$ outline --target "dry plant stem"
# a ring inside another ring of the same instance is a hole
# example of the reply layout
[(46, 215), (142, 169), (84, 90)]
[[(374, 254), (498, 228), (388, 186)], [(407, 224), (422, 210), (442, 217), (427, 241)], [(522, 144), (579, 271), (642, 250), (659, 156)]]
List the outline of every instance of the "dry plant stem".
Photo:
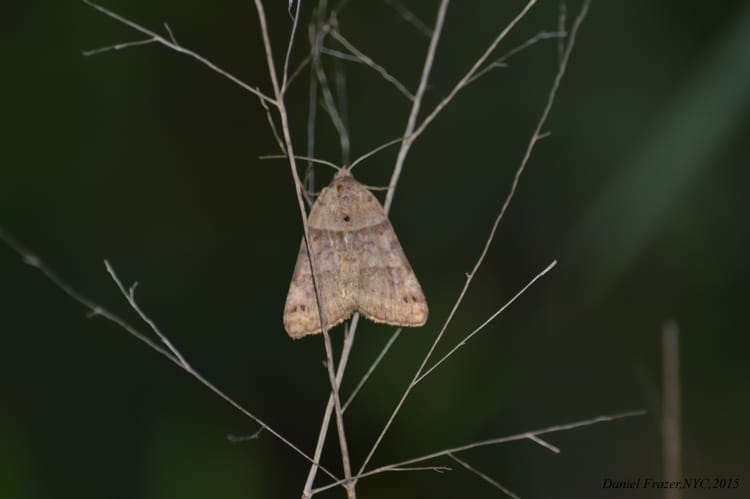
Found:
[(282, 76), (281, 95), (283, 96), (288, 88), (288, 80), (289, 76), (288, 71), (292, 50), (298, 26), (299, 14), (302, 0), (298, 0), (296, 3), (296, 10), (292, 18), (292, 27), (284, 61)]
[(320, 49), (325, 31), (319, 31), (311, 27), (311, 31), (310, 38), (313, 45), (312, 63), (319, 85), (323, 98), (324, 108), (328, 114), (339, 136), (342, 159), (342, 163), (347, 164), (350, 153), (350, 145), (349, 134), (342, 117), (338, 110), (326, 75), (322, 65), (320, 54)]
[(459, 82), (454, 87), (449, 93), (420, 124), (408, 138), (412, 141), (417, 138), (444, 108), (456, 95), (461, 90), (467, 85), (496, 48), (498, 45), (526, 15), (537, 0), (529, 0), (528, 2), (515, 18), (503, 29)]
[(413, 101), (414, 97), (398, 79), (391, 75), (388, 71), (358, 49), (336, 30), (331, 30), (330, 33), (332, 37), (340, 43), (355, 56), (355, 60), (368, 66), (381, 75), (387, 82), (391, 83), (394, 87), (411, 101)]
[[(383, 466), (356, 475), (351, 479), (355, 480), (400, 468), (433, 459), (463, 452), (473, 449), (515, 441), (526, 440), (536, 441), (533, 437), (570, 430), (593, 425), (643, 415), (647, 412), (643, 410), (632, 411), (608, 415), (603, 415), (588, 419), (566, 424), (556, 425), (523, 433), (479, 441), (451, 448), (438, 451), (418, 457)], [(317, 488), (312, 492), (317, 493), (339, 486), (342, 482), (338, 481)]]
[(468, 464), (468, 463), (460, 459), (453, 454), (449, 453), (447, 456), (454, 460), (468, 470), (477, 475), (481, 478), (489, 483), (501, 491), (509, 497), (516, 499), (520, 499), (520, 497), (515, 494), (498, 482), (489, 476)]
[[(330, 90), (327, 86), (327, 81), (320, 62), (319, 49), (322, 42), (320, 38), (321, 31), (317, 29), (315, 36), (311, 36), (311, 41), (315, 44), (313, 50), (313, 64), (323, 91), (324, 99), (332, 100)], [(426, 88), (426, 83), (436, 48), (440, 30), (436, 28), (436, 32), (433, 36), (424, 69), (420, 86), (419, 100), (420, 102)], [(346, 130), (340, 131), (337, 123), (341, 122), (335, 118), (339, 115), (332, 113), (336, 106), (329, 104), (327, 107), (335, 126), (339, 132), (342, 145), (342, 157), (348, 156), (348, 148), (344, 150), (344, 143), (348, 144), (348, 137)], [(330, 411), (327, 407), (319, 435), (317, 449), (322, 449), (330, 417)], [(310, 490), (314, 482), (317, 470), (317, 466), (313, 465), (310, 470), (304, 491), (303, 497), (310, 497), (312, 494)], [(440, 5), (437, 24), (441, 29), (443, 23), (448, 1), (444, 0)], [(416, 97), (411, 111), (415, 121), (419, 108)], [(337, 387), (332, 386), (334, 399), (338, 398)], [(347, 494), (353, 494), (355, 482), (351, 482), (352, 489), (347, 489)], [(383, 146), (375, 149), (372, 153), (368, 153), (365, 157), (380, 150)], [(341, 362), (346, 362), (343, 352)], [(389, 208), (386, 204), (386, 214)], [(337, 413), (337, 418), (342, 417)], [(357, 325), (353, 323), (353, 329)]]
[[(537, 123), (515, 175), (510, 189), (491, 229), (483, 249), (472, 270), (467, 276), (466, 282), (457, 299), (449, 315), (413, 378), (403, 394), (360, 468), (357, 475), (361, 475), (374, 454), (414, 386), (424, 370), (435, 349), (463, 300), (475, 274), (482, 265), (500, 223), (515, 193), (520, 178), (526, 166), (543, 127), (551, 110), (561, 80), (565, 72), (570, 55), (574, 46), (578, 30), (588, 10), (590, 0), (586, 0), (582, 5), (581, 10), (572, 27), (570, 36), (547, 99), (547, 102)], [(533, 4), (535, 0), (531, 0), (522, 11), (493, 43), (490, 48), (494, 50), (494, 45), (501, 40), (510, 29)], [(473, 67), (478, 68), (491, 51), (489, 49)], [(463, 80), (470, 78), (471, 71)], [(397, 179), (395, 171), (392, 180)], [(423, 129), (424, 123), (419, 128)]]
[(179, 365), (189, 372), (193, 372), (192, 366), (188, 363), (178, 350), (174, 347), (170, 340), (163, 334), (154, 321), (149, 318), (142, 310), (137, 303), (135, 297), (135, 290), (138, 283), (136, 282), (126, 290), (124, 286), (116, 274), (113, 268), (107, 260), (104, 260), (105, 268), (131, 307), (138, 315), (151, 329), (177, 360)]
[(418, 87), (413, 99), (402, 141), (390, 181), (384, 204), (384, 209), (387, 215), (389, 213), (395, 193), (396, 186), (402, 170), (404, 162), (414, 139), (413, 132), (421, 107), (422, 100), (426, 91), (437, 47), (442, 31), (449, 2), (449, 0), (442, 0), (438, 8), (435, 25), (427, 51)]
[[(670, 481), (679, 481), (682, 475), (681, 456), (681, 427), (679, 345), (679, 328), (675, 321), (668, 321), (662, 328), (662, 359), (663, 407), (661, 412), (662, 418), (662, 446), (664, 479)], [(682, 496), (680, 489), (666, 489), (665, 494), (665, 499), (678, 499)]]
[(457, 351), (461, 347), (465, 345), (471, 338), (482, 330), (503, 312), (523, 294), (539, 279), (548, 273), (558, 263), (554, 261), (531, 280), (507, 302), (494, 313), (479, 326), (460, 341), (449, 351), (429, 368), (425, 370), (423, 374), (414, 380), (414, 384), (418, 384), (434, 370)]
[(398, 328), (391, 337), (368, 369), (365, 374), (347, 399), (341, 409), (345, 412), (347, 408), (351, 403), (372, 374), (402, 331), (402, 328)]
[[(358, 322), (360, 317), (359, 313), (355, 313), (350, 322), (350, 326), (347, 330), (336, 374), (336, 387), (340, 388), (344, 373), (354, 341)], [(317, 462), (320, 462), (326, 437), (334, 407), (334, 394), (333, 390), (329, 396), (320, 428), (313, 459)], [(302, 496), (304, 498), (308, 498), (312, 496), (311, 492), (314, 485), (314, 481), (317, 474), (317, 464), (312, 464), (307, 477)]]
[[(172, 39), (168, 39), (138, 24), (88, 0), (83, 0), (83, 2), (98, 11), (108, 16), (133, 29), (149, 36), (154, 43), (159, 43), (177, 52), (190, 56), (231, 81), (257, 96), (268, 103), (275, 105), (275, 101), (261, 92), (257, 89), (222, 69), (209, 60), (198, 54), (178, 44)], [(124, 46), (132, 46), (138, 44), (144, 44), (145, 40), (140, 42), (131, 42), (127, 44), (121, 44), (85, 52), (84, 54), (93, 54), (100, 53), (109, 49), (124, 48)]]
[[(344, 475), (348, 479), (351, 475), (351, 470), (338, 389), (335, 378), (333, 353), (326, 324), (324, 307), (322, 307), (313, 253), (310, 249), (309, 242), (309, 227), (301, 185), (297, 169), (287, 112), (283, 94), (279, 84), (272, 52), (264, 9), (261, 0), (254, 0), (255, 5), (259, 20), (268, 69), (275, 97), (276, 106), (279, 113), (284, 141), (297, 196), (301, 216), (303, 223), (305, 243), (308, 251), (312, 282), (316, 297), (324, 340), (327, 361), (329, 380), (332, 390)], [(350, 499), (356, 497), (354, 490), (354, 483), (347, 482), (345, 488)]]
[[(158, 336), (163, 344), (168, 345), (166, 349), (115, 314), (81, 294), (60, 277), (38, 257), (10, 236), (0, 229), (0, 240), (17, 253), (25, 263), (38, 270), (58, 288), (75, 301), (85, 307), (89, 312), (90, 317), (100, 316), (119, 326), (134, 337), (141, 341), (153, 350), (167, 358), (221, 398), (258, 424), (293, 450), (310, 462), (314, 463), (313, 459), (259, 418), (244, 408), (216, 387), (192, 367), (153, 322), (140, 308), (135, 301), (134, 294), (134, 286), (127, 290), (110, 265), (106, 264), (111, 277), (131, 306)], [(322, 470), (333, 479), (336, 479), (334, 474), (321, 466)]]
[(525, 42), (513, 48), (504, 55), (488, 64), (485, 68), (477, 72), (467, 81), (466, 86), (467, 86), (491, 71), (498, 67), (505, 67), (505, 62), (515, 55), (536, 44), (541, 41), (549, 39), (555, 39), (562, 40), (567, 34), (561, 30), (556, 32), (541, 32), (525, 41)]
[(324, 47), (321, 47), (319, 51), (323, 54), (329, 55), (340, 59), (352, 62), (362, 63), (362, 60), (354, 56), (337, 50)]

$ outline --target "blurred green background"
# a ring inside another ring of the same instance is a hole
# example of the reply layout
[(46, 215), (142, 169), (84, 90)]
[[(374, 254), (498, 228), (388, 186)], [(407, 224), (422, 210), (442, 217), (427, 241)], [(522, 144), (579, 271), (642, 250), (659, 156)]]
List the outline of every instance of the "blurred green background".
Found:
[[(750, 235), (747, 213), (750, 64), (750, 2), (593, 2), (546, 130), (553, 134), (539, 144), (487, 257), (439, 350), (444, 352), (506, 301), (554, 258), (559, 266), (414, 391), (372, 462), (379, 465), (482, 439), (644, 407), (648, 415), (548, 436), (561, 455), (526, 441), (468, 452), (461, 457), (523, 497), (662, 497), (661, 491), (601, 490), (602, 479), (663, 478), (659, 424), (660, 334), (665, 319), (678, 321), (681, 337), (684, 476), (744, 479), (739, 490), (698, 491), (685, 497), (747, 497), (750, 412), (747, 309)], [(142, 37), (79, 2), (10, 2), (0, 19), (2, 74), (0, 226), (25, 243), (80, 291), (138, 324), (104, 270), (106, 257), (126, 282), (138, 281), (140, 303), (201, 373), (306, 451), (311, 453), (328, 392), (320, 337), (291, 341), (282, 330), (281, 312), (299, 244), (301, 224), (287, 163), (257, 159), (278, 152), (257, 98), (187, 57), (154, 45), (82, 58), (81, 51)], [(110, 323), (93, 318), (3, 245), (0, 254), (0, 498), (213, 498), (298, 497), (308, 468), (303, 460), (266, 432), (250, 443), (230, 444), (225, 434), (250, 434), (258, 427), (181, 371)], [(405, 331), (346, 415), (353, 463), (360, 463), (447, 315), (488, 234), (543, 105), (556, 68), (557, 41), (543, 41), (463, 91), (412, 147), (390, 216), (429, 301), (432, 316), (424, 328)], [(166, 20), (181, 43), (270, 94), (253, 2), (110, 1), (104, 5), (157, 31)], [(414, 89), (428, 41), (385, 2), (349, 2), (338, 19), (349, 40)], [(438, 102), (524, 2), (452, 2), (424, 109)], [(403, 96), (364, 65), (346, 63), (348, 120), (354, 157), (402, 133), (409, 107)], [(386, 474), (359, 483), (359, 497), (497, 497), (501, 493), (449, 460), (437, 460), (455, 471)], [(349, 393), (394, 329), (362, 321), (343, 391)], [(559, 3), (542, 1), (499, 48), (498, 56), (542, 30), (556, 30)], [(295, 143), (304, 152), (309, 74), (304, 72), (288, 97)], [(370, 185), (386, 185), (396, 153), (392, 148), (357, 167), (357, 178)], [(291, 25), (285, 1), (266, 2), (277, 61)], [(317, 156), (340, 163), (337, 141), (321, 108)], [(431, 26), (437, 1), (403, 3)], [(324, 463), (337, 473), (341, 467), (334, 439), (330, 438)], [(300, 61), (308, 48), (304, 29), (294, 59)], [(332, 174), (318, 168), (319, 187)], [(569, 21), (580, 6), (568, 3)], [(320, 497), (344, 497), (338, 489)], [(304, 3), (305, 23), (313, 5)], [(339, 346), (343, 331), (331, 335)]]

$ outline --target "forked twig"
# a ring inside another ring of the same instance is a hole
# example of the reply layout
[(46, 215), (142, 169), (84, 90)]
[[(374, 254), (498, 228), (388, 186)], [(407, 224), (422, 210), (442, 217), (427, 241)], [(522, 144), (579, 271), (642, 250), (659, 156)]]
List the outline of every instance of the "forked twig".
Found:
[[(356, 480), (381, 473), (391, 471), (395, 468), (400, 468), (433, 459), (463, 452), (477, 448), (501, 444), (514, 441), (529, 440), (533, 441), (532, 436), (537, 436), (571, 430), (601, 423), (614, 421), (632, 417), (645, 415), (647, 411), (637, 410), (607, 415), (603, 415), (588, 419), (565, 424), (551, 426), (540, 429), (517, 434), (474, 442), (451, 448), (445, 449), (428, 454), (376, 468), (353, 476), (351, 480)], [(337, 481), (317, 488), (312, 492), (317, 493), (341, 485), (342, 481)]]
[(331, 30), (330, 33), (332, 37), (340, 43), (353, 54), (356, 60), (368, 66), (382, 76), (386, 81), (390, 83), (409, 100), (414, 101), (414, 96), (397, 78), (392, 75), (384, 68), (358, 49), (352, 43), (336, 30)]
[(568, 34), (561, 30), (556, 32), (547, 32), (543, 31), (525, 41), (521, 44), (515, 47), (502, 56), (489, 63), (484, 69), (478, 71), (467, 81), (466, 85), (470, 84), (491, 71), (496, 68), (506, 66), (505, 62), (519, 53), (543, 40), (552, 39), (562, 39)]
[[(214, 71), (267, 102), (275, 105), (276, 101), (228, 72), (220, 68), (215, 64), (209, 60), (195, 52), (184, 47), (175, 42), (170, 31), (170, 40), (116, 13), (89, 0), (81, 0), (87, 5), (109, 17), (133, 29), (149, 36), (153, 42), (161, 44), (175, 51), (186, 55), (200, 62)], [(139, 44), (144, 44), (147, 42), (143, 41), (141, 42), (130, 42), (109, 47), (87, 51), (89, 55), (100, 53), (109, 49), (122, 48)]]
[[(567, 63), (575, 43), (577, 32), (587, 13), (590, 0), (585, 0), (577, 17), (572, 27), (570, 37), (556, 74), (545, 106), (533, 132), (515, 175), (511, 187), (499, 212), (491, 228), (489, 235), (481, 252), (471, 272), (467, 274), (466, 281), (452, 309), (414, 376), (411, 383), (407, 386), (399, 401), (384, 426), (359, 470), (358, 475), (362, 474), (410, 393), (415, 386), (415, 382), (422, 374), (437, 345), (451, 322), (467, 291), (476, 273), (481, 266), (488, 252), (498, 227), (516, 191), (521, 176), (524, 171), (538, 138), (550, 112), (561, 81), (567, 67)], [(492, 49), (519, 20), (536, 0), (530, 0), (524, 9), (496, 39), (490, 47)], [(474, 67), (478, 68), (491, 51), (488, 49), (482, 57), (475, 63)], [(392, 180), (397, 180), (396, 172), (394, 172)], [(460, 88), (460, 81), (456, 88)]]
[[(255, 422), (308, 461), (312, 463), (313, 459), (254, 414), (243, 407), (210, 382), (190, 365), (150, 318), (142, 311), (135, 301), (133, 286), (128, 291), (115, 273), (113, 268), (107, 262), (107, 269), (111, 277), (130, 305), (158, 336), (163, 344), (168, 345), (166, 349), (143, 333), (112, 312), (80, 293), (64, 280), (36, 255), (0, 228), (0, 240), (20, 256), (24, 262), (39, 271), (60, 290), (87, 309), (90, 317), (100, 316), (119, 326), (128, 333), (145, 344), (151, 349), (164, 356), (196, 379), (206, 387)], [(332, 479), (336, 479), (334, 474), (318, 464), (321, 469)]]

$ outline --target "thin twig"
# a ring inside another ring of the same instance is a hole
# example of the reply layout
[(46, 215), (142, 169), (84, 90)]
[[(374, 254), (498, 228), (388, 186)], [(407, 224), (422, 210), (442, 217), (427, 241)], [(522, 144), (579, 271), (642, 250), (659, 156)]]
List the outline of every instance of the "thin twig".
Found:
[(359, 58), (349, 54), (333, 49), (325, 47), (321, 47), (320, 50), (321, 53), (347, 61), (363, 64), (365, 63)]
[(219, 67), (211, 61), (196, 53), (124, 17), (106, 8), (94, 3), (90, 0), (81, 0), (86, 4), (98, 11), (108, 16), (133, 29), (149, 36), (155, 41), (175, 51), (186, 55), (193, 58), (248, 91), (271, 104), (276, 105), (276, 101), (264, 94), (254, 87), (246, 83)]
[(545, 32), (543, 31), (530, 38), (523, 43), (515, 47), (499, 58), (491, 62), (483, 69), (479, 71), (466, 82), (467, 86), (494, 69), (500, 67), (507, 67), (506, 62), (515, 55), (536, 44), (541, 41), (549, 39), (559, 39), (561, 40), (568, 34), (563, 31), (553, 32)]
[(300, 9), (303, 0), (298, 0), (296, 4), (296, 9), (292, 17), (292, 27), (283, 66), (282, 74), (281, 95), (285, 94), (288, 87), (288, 69), (296, 33), (297, 32)]
[(155, 322), (146, 315), (137, 303), (135, 297), (135, 290), (137, 286), (137, 282), (132, 285), (127, 290), (117, 275), (109, 262), (105, 259), (104, 261), (105, 267), (110, 276), (128, 302), (131, 307), (138, 315), (151, 329), (177, 360), (180, 365), (188, 372), (193, 370), (191, 366), (185, 359), (180, 352), (162, 332)]
[[(681, 450), (680, 370), (679, 351), (679, 329), (676, 321), (667, 321), (662, 328), (662, 383), (663, 389), (662, 428), (662, 453), (664, 480), (679, 481), (682, 475)], [(680, 499), (682, 492), (678, 489), (667, 489), (664, 499)]]
[(549, 443), (544, 440), (533, 434), (529, 434), (528, 439), (534, 442), (556, 454), (558, 454), (561, 452), (559, 448)]
[(121, 43), (89, 50), (83, 51), (82, 55), (87, 57), (110, 51), (115, 51), (132, 47), (137, 46), (145, 45), (154, 43), (158, 43), (157, 39), (152, 37), (147, 39), (128, 42)]
[[(588, 419), (570, 423), (552, 426), (509, 436), (501, 437), (479, 441), (435, 452), (373, 469), (352, 477), (352, 481), (381, 473), (391, 471), (395, 468), (403, 467), (441, 457), (466, 451), (477, 448), (502, 444), (514, 441), (529, 440), (531, 435), (537, 436), (571, 430), (596, 424), (645, 415), (647, 411), (638, 410), (608, 415), (603, 415)], [(336, 481), (313, 490), (314, 494), (342, 485), (342, 481)]]
[[(269, 107), (263, 99), (259, 99), (260, 102), (265, 112), (269, 126), (280, 150), (283, 153), (285, 153), (285, 147), (283, 142), (280, 136)], [(286, 154), (280, 157), (286, 158)]]
[(180, 361), (169, 351), (138, 330), (123, 319), (78, 292), (47, 265), (36, 255), (10, 235), (0, 228), (0, 241), (3, 242), (21, 257), (23, 262), (39, 271), (58, 288), (75, 301), (84, 306), (88, 311), (87, 317), (91, 318), (101, 316), (117, 325), (158, 353), (181, 367)]
[(466, 86), (471, 79), (479, 70), (499, 44), (526, 15), (537, 0), (529, 0), (524, 7), (498, 35), (477, 60), (465, 75), (458, 82), (444, 99), (424, 118), (420, 124), (408, 138), (412, 141), (416, 139), (445, 107), (452, 101), (456, 94)]
[(319, 86), (323, 97), (324, 107), (330, 118), (339, 136), (339, 140), (343, 165), (348, 162), (350, 151), (350, 144), (349, 133), (345, 126), (344, 121), (337, 107), (326, 75), (322, 65), (319, 48), (322, 44), (322, 39), (324, 32), (318, 31), (311, 26), (310, 34), (311, 44), (315, 44), (319, 46), (313, 49), (313, 57), (312, 66), (317, 77)]
[(509, 497), (516, 499), (520, 499), (520, 497), (512, 492), (497, 481), (484, 473), (473, 467), (466, 462), (460, 459), (451, 453), (449, 453), (448, 456), (468, 470), (475, 474), (495, 487), (500, 490)]
[(340, 43), (356, 57), (361, 62), (373, 69), (411, 101), (414, 101), (414, 96), (397, 78), (392, 75), (384, 68), (378, 64), (371, 58), (359, 50), (340, 33), (336, 30), (331, 30), (330, 35)]
[(398, 328), (391, 337), (368, 369), (365, 374), (342, 406), (342, 410), (345, 411), (377, 367), (401, 332), (403, 328)]
[[(346, 330), (345, 337), (336, 377), (337, 386), (340, 387), (354, 341), (356, 332), (356, 328), (360, 317), (360, 313), (355, 313), (350, 322), (350, 326)], [(322, 420), (317, 442), (313, 457), (318, 462), (320, 461), (331, 418), (334, 408), (334, 395), (333, 390), (329, 396)], [(309, 471), (303, 491), (303, 498), (308, 498), (312, 496), (312, 490), (317, 472), (317, 466), (312, 465)]]
[(407, 9), (400, 3), (395, 0), (383, 0), (390, 6), (400, 14), (402, 18), (417, 29), (421, 33), (430, 38), (433, 34), (433, 30), (430, 28), (415, 15)]
[[(467, 291), (476, 273), (481, 266), (488, 252), (500, 222), (503, 218), (516, 190), (521, 176), (527, 164), (542, 129), (551, 110), (561, 80), (565, 72), (578, 30), (588, 10), (590, 0), (585, 0), (572, 28), (568, 44), (549, 93), (546, 105), (533, 132), (515, 175), (510, 189), (500, 210), (493, 224), (484, 246), (471, 272), (467, 274), (466, 282), (448, 316), (417, 371), (412, 381), (407, 387), (372, 447), (358, 473), (361, 474), (372, 457), (387, 432), (411, 391), (415, 385), (414, 381), (420, 377), (439, 342), (451, 322)], [(522, 16), (536, 0), (530, 0), (524, 9), (502, 33), (506, 33), (519, 21)], [(505, 35), (501, 34), (496, 40), (497, 43)], [(489, 50), (484, 53), (489, 56)], [(483, 61), (484, 55), (478, 62)], [(494, 48), (495, 42), (490, 47)], [(476, 68), (480, 64), (475, 64)]]
[(412, 136), (421, 107), (422, 100), (426, 91), (439, 40), (441, 35), (447, 9), (449, 4), (449, 0), (441, 0), (437, 13), (435, 25), (427, 51), (418, 87), (414, 97), (409, 115), (403, 136), (403, 140), (400, 147), (389, 184), (389, 190), (385, 198), (384, 207), (386, 214), (389, 213), (395, 192), (396, 186), (400, 177), (404, 162), (411, 146), (413, 140)]
[(301, 73), (305, 67), (309, 65), (312, 59), (309, 53), (298, 65), (288, 78), (287, 83), (287, 88), (289, 88), (293, 82)]
[[(308, 461), (314, 463), (313, 459), (259, 418), (250, 412), (219, 389), (183, 360), (181, 355), (175, 356), (176, 349), (172, 346), (166, 349), (132, 326), (115, 314), (81, 294), (58, 275), (36, 255), (19, 243), (0, 228), (0, 240), (21, 256), (22, 260), (29, 265), (38, 270), (58, 288), (75, 301), (84, 306), (90, 312), (90, 316), (100, 316), (119, 326), (128, 333), (171, 361), (196, 379), (207, 388), (255, 422)], [(112, 270), (111, 275), (130, 304), (130, 294), (121, 284)], [(318, 464), (323, 471), (332, 479), (336, 479), (332, 473)], [(153, 324), (152, 320), (146, 317), (147, 324)], [(141, 308), (136, 308), (136, 313), (142, 314)], [(166, 343), (172, 344), (167, 339)]]
[(420, 376), (415, 380), (415, 384), (419, 383), (441, 364), (451, 356), (461, 347), (465, 345), (472, 337), (483, 329), (522, 295), (529, 288), (539, 279), (551, 270), (558, 263), (554, 261), (539, 273), (530, 281), (508, 301), (472, 332), (467, 335), (448, 352), (441, 358), (437, 361)]

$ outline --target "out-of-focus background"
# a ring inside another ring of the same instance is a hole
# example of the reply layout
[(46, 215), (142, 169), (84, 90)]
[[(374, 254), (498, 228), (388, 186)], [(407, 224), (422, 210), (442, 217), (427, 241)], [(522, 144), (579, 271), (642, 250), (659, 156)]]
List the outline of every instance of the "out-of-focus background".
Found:
[[(603, 490), (604, 479), (663, 478), (660, 420), (662, 331), (666, 320), (677, 321), (680, 337), (683, 476), (697, 478), (739, 478), (740, 489), (699, 491), (686, 497), (747, 497), (750, 410), (747, 313), (750, 235), (747, 213), (750, 70), (750, 5), (748, 1), (593, 2), (549, 122), (489, 252), (438, 351), (442, 353), (482, 322), (555, 258), (558, 266), (414, 390), (372, 462), (376, 466), (481, 439), (642, 408), (648, 415), (547, 436), (560, 455), (525, 441), (468, 452), (460, 456), (522, 497), (662, 497), (662, 490)], [(106, 274), (102, 259), (107, 258), (127, 283), (137, 281), (140, 304), (203, 375), (311, 454), (328, 393), (321, 337), (290, 341), (280, 318), (302, 231), (288, 164), (257, 157), (279, 152), (256, 97), (189, 58), (154, 44), (83, 58), (82, 51), (144, 37), (79, 2), (10, 2), (1, 17), (0, 226), (34, 250), (71, 285), (145, 330)], [(0, 244), (0, 498), (199, 498), (298, 497), (307, 471), (306, 462), (266, 432), (248, 443), (229, 443), (226, 434), (252, 434), (258, 426), (123, 331), (101, 319), (86, 319), (84, 309)], [(405, 165), (390, 217), (431, 305), (426, 327), (404, 331), (345, 417), (354, 464), (362, 460), (447, 315), (488, 235), (550, 88), (558, 58), (558, 41), (546, 39), (464, 89), (416, 142)], [(104, 5), (161, 33), (166, 20), (180, 43), (269, 94), (270, 88), (253, 2), (109, 1)], [(399, 14), (392, 1), (351, 2), (337, 15), (342, 34), (414, 90), (429, 40)], [(452, 2), (423, 109), (432, 109), (525, 2)], [(346, 75), (346, 113), (354, 157), (403, 133), (410, 102), (363, 64), (339, 61)], [(452, 472), (391, 473), (359, 482), (360, 497), (498, 497), (499, 491), (448, 459), (430, 463), (451, 466)], [(390, 336), (394, 328), (362, 321), (342, 391), (348, 394)], [(541, 1), (498, 48), (497, 58), (540, 31), (556, 31), (560, 3)], [(288, 94), (294, 142), (304, 153), (310, 72), (303, 71)], [(369, 185), (386, 185), (396, 154), (392, 148), (358, 166), (356, 176)], [(265, 2), (278, 64), (291, 24), (285, 1)], [(341, 163), (339, 145), (324, 109), (319, 106), (316, 156)], [(428, 25), (434, 24), (437, 1), (400, 3)], [(331, 435), (323, 463), (340, 474), (340, 460)], [(310, 49), (303, 26), (293, 58), (294, 68)], [(333, 175), (324, 167), (315, 169), (318, 189)], [(314, 6), (303, 2), (303, 23), (309, 22)], [(581, 5), (568, 3), (568, 26)], [(344, 497), (340, 488), (322, 497)], [(340, 346), (341, 329), (331, 335)]]

